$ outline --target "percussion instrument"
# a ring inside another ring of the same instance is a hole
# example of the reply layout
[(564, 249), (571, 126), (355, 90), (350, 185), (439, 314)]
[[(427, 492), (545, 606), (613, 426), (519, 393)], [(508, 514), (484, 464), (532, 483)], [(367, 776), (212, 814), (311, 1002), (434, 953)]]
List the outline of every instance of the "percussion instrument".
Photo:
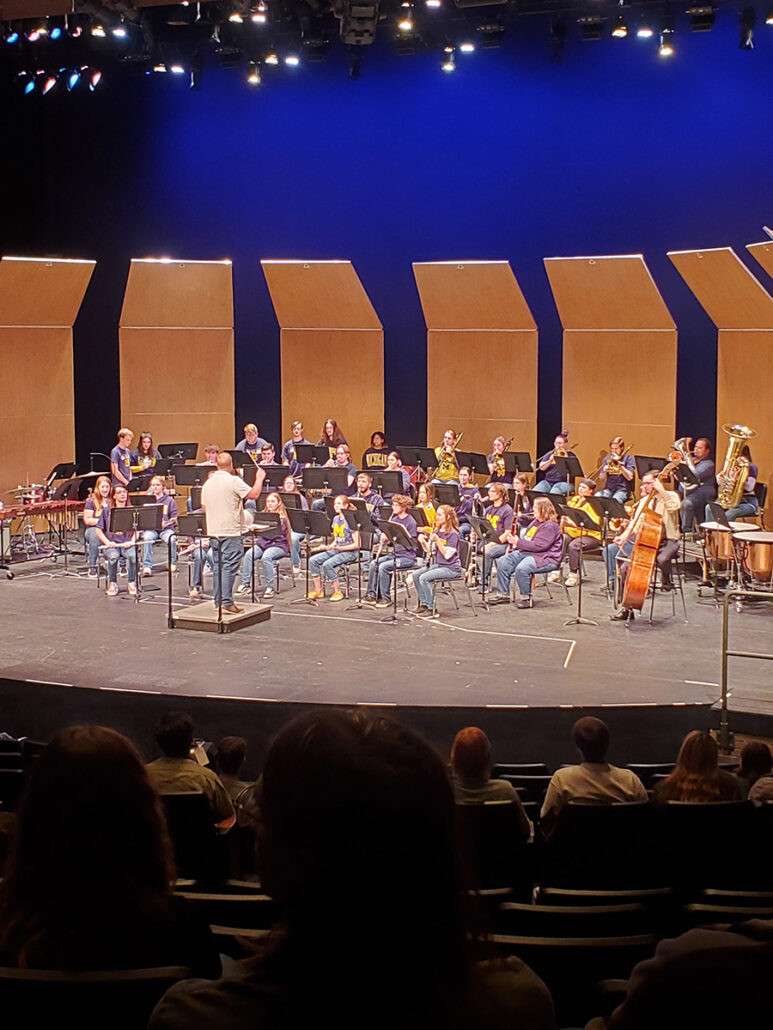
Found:
[(731, 563), (735, 557), (733, 549), (733, 534), (748, 531), (759, 531), (759, 527), (739, 521), (731, 521), (728, 528), (718, 522), (709, 521), (700, 524), (705, 533), (706, 549), (711, 559), (716, 563)]
[(15, 490), (7, 491), (19, 497), (19, 504), (41, 503), (46, 499), (47, 493), (47, 488), (45, 484), (20, 484)]
[(742, 567), (751, 579), (753, 586), (765, 587), (769, 588), (773, 583), (773, 532), (763, 531), (749, 531), (750, 527), (747, 524), (745, 532), (737, 532), (733, 534), (733, 539), (740, 548), (740, 560)]

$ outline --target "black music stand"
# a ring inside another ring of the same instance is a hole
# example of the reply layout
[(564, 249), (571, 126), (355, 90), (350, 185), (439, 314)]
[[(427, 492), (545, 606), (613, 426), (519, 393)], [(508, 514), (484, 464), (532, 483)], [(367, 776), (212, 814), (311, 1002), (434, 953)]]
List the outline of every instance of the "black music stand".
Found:
[[(139, 532), (152, 531), (160, 533), (162, 526), (164, 505), (157, 504), (131, 505), (123, 508), (115, 507), (110, 507), (109, 526), (110, 532), (119, 533), (133, 533), (135, 537), (135, 582), (136, 592), (134, 596), (135, 604), (140, 602), (142, 590), (141, 582), (140, 541)], [(151, 591), (160, 589), (157, 585), (146, 588)], [(171, 567), (169, 573), (171, 578)]]
[[(53, 526), (58, 542), (59, 554), (63, 554), (64, 562), (63, 572), (53, 574), (52, 578), (79, 577), (78, 572), (70, 572), (68, 565), (68, 558), (70, 553), (68, 543), (68, 503), (77, 502), (81, 484), (81, 480), (74, 478), (68, 478), (53, 490), (50, 496), (52, 502), (64, 501), (64, 516), (60, 526)], [(49, 476), (49, 480), (53, 481), (60, 476), (53, 474), (59, 470), (72, 469), (74, 476), (75, 465), (71, 463), (58, 465)], [(48, 524), (51, 529), (51, 516), (47, 515)]]
[(647, 473), (652, 471), (659, 472), (664, 468), (668, 462), (665, 458), (655, 456), (635, 455), (634, 458), (637, 474), (640, 480)]
[[(309, 597), (309, 566), (311, 549), (310, 540), (312, 536), (324, 537), (327, 541), (331, 534), (330, 520), (324, 512), (298, 509), (286, 509), (291, 530), (296, 533), (302, 534), (306, 561), (305, 581), (306, 587), (304, 597), (293, 600), (290, 604), (306, 604), (318, 607), (317, 599)], [(304, 475), (311, 469), (304, 469)]]
[(512, 454), (517, 472), (528, 473), (534, 472), (534, 466), (531, 454), (528, 452), (513, 451)]
[(571, 488), (575, 479), (584, 477), (584, 473), (578, 458), (573, 454), (567, 454), (567, 457), (554, 457), (554, 464), (561, 473), (564, 480)]
[(400, 494), (404, 493), (403, 484), (402, 470), (369, 470), (372, 480), (373, 490), (382, 495), (389, 495)]
[(565, 495), (559, 494), (552, 494), (548, 491), (527, 490), (525, 492), (532, 502), (532, 509), (537, 499), (547, 499), (552, 505), (555, 511), (560, 515), (561, 506), (565, 503)]
[(371, 541), (371, 554), (376, 536), (379, 531), (373, 521), (369, 512), (365, 509), (356, 508), (355, 510), (345, 509), (342, 513), (347, 524), (352, 531), (359, 533), (359, 545), (357, 555), (358, 589), (358, 597), (355, 603), (347, 606), (346, 610), (360, 609), (365, 607), (362, 597), (362, 545), (364, 533), (369, 533)]
[[(207, 536), (206, 517), (204, 513), (197, 513), (193, 514), (183, 514), (178, 516), (175, 538), (182, 536), (192, 538), (197, 541), (194, 546), (198, 546), (199, 550), (202, 572), (202, 584), (203, 586), (204, 559), (202, 539)], [(169, 586), (168, 609), (168, 627), (174, 630), (172, 577), (171, 570), (171, 537), (169, 547)], [(190, 466), (181, 466), (187, 468)]]
[(383, 504), (378, 506), (378, 518), (379, 524), (389, 520), (393, 514), (393, 510), (391, 504)]
[(195, 461), (198, 453), (199, 443), (174, 443), (172, 444), (159, 444), (158, 450), (162, 458), (172, 459), (173, 462), (177, 462), (184, 463), (188, 461)]
[(588, 513), (577, 508), (566, 505), (561, 505), (561, 515), (580, 529), (580, 538), (581, 545), (579, 567), (577, 612), (575, 617), (564, 622), (564, 626), (577, 625), (589, 625), (598, 626), (598, 622), (582, 617), (583, 557), (582, 544), (585, 532), (598, 532), (598, 525)]
[(301, 494), (296, 492), (289, 492), (279, 491), (279, 495), (286, 509), (302, 509), (302, 503)]
[(151, 472), (145, 472), (132, 476), (126, 491), (130, 494), (145, 492), (149, 489), (150, 482), (155, 474)]
[(380, 527), (381, 531), (387, 539), (388, 546), (392, 548), (393, 559), (394, 563), (392, 573), (393, 577), (392, 586), (392, 592), (393, 610), (390, 616), (383, 617), (379, 621), (394, 624), (410, 621), (397, 615), (397, 577), (398, 569), (396, 564), (395, 549), (396, 544), (400, 544), (405, 548), (411, 550), (415, 547), (415, 542), (410, 536), (405, 528), (397, 522), (386, 521)]
[(490, 473), (487, 456), (481, 453), (475, 452), (469, 452), (469, 461), (465, 463), (470, 467), (473, 473), (485, 477), (486, 479), (490, 478)]
[(186, 486), (190, 487), (197, 486), (201, 486), (217, 469), (217, 465), (194, 465), (174, 464), (171, 470), (175, 480), (176, 485)]
[(482, 566), (481, 589), (481, 604), (488, 612), (489, 606), (486, 596), (486, 587), (487, 579), (485, 542), (500, 543), (499, 535), (487, 518), (483, 518), (471, 515), (467, 516), (477, 537), (481, 542)]
[(255, 466), (257, 464), (248, 452), (235, 449), (225, 451), (231, 456), (234, 469), (245, 467)]
[(324, 491), (334, 495), (344, 493), (348, 487), (348, 470), (340, 466), (315, 466), (302, 469), (302, 482), (305, 491), (313, 490)]
[(437, 467), (438, 461), (434, 449), (424, 446), (405, 445), (399, 447), (393, 448), (400, 456), (403, 465), (411, 465), (420, 469), (428, 476), (427, 469)]
[[(89, 457), (90, 467), (89, 471), (93, 474), (96, 470), (102, 474), (111, 474), (111, 460), (109, 455), (102, 452), (90, 452)], [(107, 469), (94, 470), (94, 458), (104, 458), (107, 464)]]
[(287, 465), (276, 464), (266, 465), (261, 464), (258, 466), (265, 471), (264, 490), (269, 487), (273, 487), (275, 491), (280, 490), (283, 485), (284, 481), (290, 473)]
[(302, 444), (295, 444), (296, 460), (299, 464), (308, 465), (324, 465), (326, 461), (330, 459), (330, 452), (329, 447), (324, 445)]
[(609, 571), (605, 555), (605, 550), (609, 541), (609, 522), (614, 519), (625, 520), (629, 517), (625, 507), (613, 497), (589, 496), (586, 501), (601, 518), (602, 540), (602, 555), (604, 559), (606, 578), (606, 587), (605, 592), (608, 599), (612, 599), (613, 594)]
[(434, 488), (436, 498), (439, 504), (446, 504), (456, 509), (461, 505), (460, 487), (456, 484), (436, 484)]
[(54, 466), (46, 478), (45, 482), (46, 488), (50, 488), (56, 480), (71, 480), (76, 474), (76, 464), (73, 462), (61, 462)]

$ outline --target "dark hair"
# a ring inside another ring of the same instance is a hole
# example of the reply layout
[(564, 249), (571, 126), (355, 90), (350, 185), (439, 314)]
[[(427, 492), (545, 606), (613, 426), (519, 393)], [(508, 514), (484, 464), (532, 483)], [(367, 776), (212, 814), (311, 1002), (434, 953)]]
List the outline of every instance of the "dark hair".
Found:
[(661, 801), (708, 802), (721, 800), (718, 763), (718, 747), (712, 736), (707, 732), (695, 730), (687, 734), (682, 743), (674, 770), (657, 785), (656, 798)]
[(217, 762), (222, 773), (231, 776), (238, 776), (246, 756), (247, 742), (244, 738), (237, 736), (226, 736), (219, 743), (217, 747)]
[(136, 925), (143, 917), (163, 911), (168, 905), (175, 874), (171, 847), (162, 808), (137, 751), (129, 740), (114, 730), (98, 726), (72, 726), (56, 735), (37, 762), (18, 812), (18, 825), (6, 876), (0, 891), (0, 961), (5, 964), (43, 968), (99, 968), (122, 950), (120, 913), (126, 913)]
[[(139, 436), (137, 451), (140, 456), (144, 456), (146, 455), (153, 456), (155, 448), (154, 449), (152, 435), (148, 432), (141, 432)], [(148, 441), (148, 446), (143, 449), (143, 440)]]
[(576, 721), (572, 730), (573, 741), (581, 753), (585, 761), (592, 762), (604, 762), (609, 745), (610, 736), (608, 727), (602, 720), (591, 716), (585, 716)]
[[(323, 422), (320, 434), (320, 438), (317, 445), (320, 446), (338, 446), (347, 443), (336, 421), (329, 418)], [(328, 436), (326, 429), (328, 422), (332, 424), (332, 436)]]
[(187, 757), (193, 744), (193, 720), (189, 713), (174, 710), (165, 712), (162, 716), (156, 735), (156, 741), (166, 757)]
[(479, 727), (466, 727), (457, 733), (452, 746), (451, 755), (451, 768), (455, 776), (466, 782), (484, 784), (489, 777), (491, 766), (491, 744), (486, 734)]
[(740, 758), (740, 766), (738, 774), (746, 780), (750, 786), (758, 779), (769, 774), (773, 768), (773, 756), (768, 745), (760, 741), (750, 741), (745, 744), (741, 751)]
[(399, 1024), (403, 1027), (441, 1026), (458, 1004), (457, 994), (466, 985), (467, 953), (454, 842), (454, 802), (447, 771), (439, 756), (416, 733), (388, 719), (363, 712), (330, 711), (305, 713), (280, 730), (266, 757), (258, 800), (261, 816), (258, 838), (258, 864), (264, 889), (280, 901), (286, 916), (285, 946), (292, 958), (291, 967), (307, 995), (317, 996), (310, 986), (336, 996), (344, 1026), (376, 998), (381, 1010), (373, 1015), (378, 1026)]
[(370, 446), (375, 447), (374, 441), (376, 437), (380, 437), (383, 442), (382, 446), (386, 446), (386, 439), (384, 431), (376, 431), (371, 435), (370, 442)]

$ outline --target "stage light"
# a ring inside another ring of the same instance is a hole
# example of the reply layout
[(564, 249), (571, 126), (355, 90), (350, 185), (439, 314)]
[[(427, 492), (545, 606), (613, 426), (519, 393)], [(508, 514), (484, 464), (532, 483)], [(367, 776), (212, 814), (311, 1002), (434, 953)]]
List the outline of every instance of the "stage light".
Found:
[(73, 70), (69, 75), (67, 81), (67, 88), (68, 92), (72, 90), (80, 81), (80, 72), (77, 70)]
[(50, 39), (55, 41), (59, 39), (62, 35), (62, 29), (57, 26), (52, 29), (50, 33)]
[(756, 13), (754, 7), (748, 6), (742, 10), (740, 17), (740, 35), (739, 48), (749, 50), (753, 49), (753, 35), (756, 24)]
[(441, 0), (425, 0), (427, 8), (441, 8)]
[(229, 22), (236, 24), (243, 24), (243, 17), (241, 13), (237, 11), (235, 11), (230, 14), (228, 18)]
[(164, 62), (157, 62), (153, 67), (153, 72), (160, 73), (167, 73), (167, 67)]
[(279, 65), (279, 60), (278, 55), (274, 52), (269, 52), (264, 59), (264, 63), (267, 65)]
[(611, 31), (611, 35), (616, 38), (626, 38), (628, 35), (628, 25), (623, 15), (618, 15)]
[(178, 59), (169, 65), (169, 70), (172, 74), (181, 75), (185, 73), (185, 68), (182, 63)]
[(446, 46), (444, 49), (444, 59), (441, 67), (444, 72), (450, 73), (456, 70), (454, 47), (450, 46)]
[(403, 32), (409, 32), (413, 31), (414, 25), (413, 21), (409, 15), (402, 18), (398, 23), (398, 29)]
[(637, 28), (636, 33), (637, 38), (642, 39), (651, 39), (654, 35), (654, 29), (651, 22), (647, 16), (643, 16)]
[(107, 35), (104, 28), (101, 24), (97, 24), (91, 27), (91, 35), (98, 38), (103, 38)]
[(470, 40), (464, 40), (459, 46), (459, 52), (467, 54), (475, 52), (475, 44)]
[(267, 20), (267, 15), (260, 11), (254, 11), (250, 16), (252, 22), (256, 24), (265, 24)]
[(297, 67), (300, 62), (299, 57), (295, 54), (289, 54), (284, 57), (285, 64), (289, 67)]
[(673, 41), (673, 32), (669, 31), (661, 31), (658, 52), (658, 56), (662, 58), (668, 58), (674, 55), (675, 51)]
[(18, 42), (20, 37), (18, 31), (10, 27), (4, 32), (4, 39), (7, 44), (12, 45)]
[(767, 15), (765, 20), (767, 25), (773, 25), (773, 4), (768, 11)]
[(127, 37), (128, 33), (126, 29), (123, 24), (112, 29), (112, 34), (114, 37), (122, 39)]
[(43, 85), (42, 90), (43, 95), (48, 94), (53, 88), (56, 84), (57, 80), (55, 76), (49, 76), (45, 81)]
[(504, 26), (498, 21), (480, 23), (477, 30), (480, 40), (481, 46), (486, 49), (497, 48), (501, 45), (504, 34)]
[(35, 79), (30, 79), (25, 85), (24, 90), (24, 94), (27, 95), (31, 94), (35, 88)]
[(251, 85), (259, 85), (261, 82), (261, 78), (257, 62), (251, 60), (249, 68), (249, 73), (247, 77), (247, 82)]
[(92, 72), (89, 82), (89, 89), (92, 93), (95, 90), (101, 81), (102, 77), (102, 72), (97, 70)]

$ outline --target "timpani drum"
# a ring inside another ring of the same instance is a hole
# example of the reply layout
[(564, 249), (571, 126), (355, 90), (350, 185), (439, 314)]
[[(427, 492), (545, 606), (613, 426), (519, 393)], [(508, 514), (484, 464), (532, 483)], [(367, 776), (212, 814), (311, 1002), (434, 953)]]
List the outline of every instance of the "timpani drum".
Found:
[(747, 532), (737, 532), (733, 534), (733, 539), (740, 548), (740, 559), (742, 567), (751, 579), (754, 586), (761, 587), (770, 587), (773, 583), (773, 532), (759, 531), (750, 533), (747, 526)]
[(717, 522), (710, 521), (700, 524), (705, 533), (706, 549), (710, 558), (717, 564), (726, 564), (732, 562), (734, 558), (733, 543), (733, 537), (736, 533), (759, 531), (759, 527), (739, 521), (731, 521), (728, 528)]

